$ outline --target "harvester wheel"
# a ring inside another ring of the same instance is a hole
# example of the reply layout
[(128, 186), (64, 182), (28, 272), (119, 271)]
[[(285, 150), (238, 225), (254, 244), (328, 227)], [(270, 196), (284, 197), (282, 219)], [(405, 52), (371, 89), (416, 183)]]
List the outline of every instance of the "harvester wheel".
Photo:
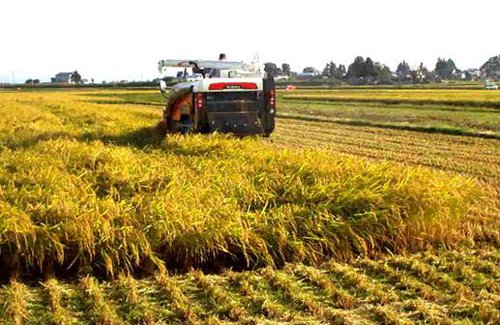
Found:
[(192, 94), (190, 89), (184, 89), (182, 90), (178, 90), (176, 94), (172, 94), (172, 96), (167, 104), (167, 109), (166, 120), (168, 127), (168, 132), (173, 133), (187, 134), (193, 132), (194, 126), (194, 120), (192, 116), (193, 112), (192, 103)]
[(182, 114), (179, 121), (171, 120), (170, 121), (170, 126), (169, 130), (171, 134), (172, 133), (188, 134), (193, 132), (194, 125), (191, 116), (186, 114)]

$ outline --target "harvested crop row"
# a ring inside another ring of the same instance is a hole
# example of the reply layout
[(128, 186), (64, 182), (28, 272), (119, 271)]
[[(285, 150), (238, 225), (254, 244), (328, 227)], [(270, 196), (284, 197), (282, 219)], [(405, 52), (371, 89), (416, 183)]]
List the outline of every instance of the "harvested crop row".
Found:
[(287, 94), (283, 96), (284, 99), (307, 100), (340, 101), (369, 102), (375, 102), (389, 104), (411, 103), (412, 104), (431, 105), (442, 104), (447, 105), (470, 106), (475, 106), (500, 107), (500, 96), (498, 92), (482, 90), (405, 90), (401, 89), (395, 90), (368, 90), (364, 89), (350, 90), (307, 90), (297, 91), (292, 94)]
[[(445, 324), (457, 322), (468, 323), (496, 323), (500, 320), (497, 305), (500, 300), (498, 293), (484, 294), (483, 289), (459, 277), (461, 271), (438, 270), (422, 259), (422, 253), (401, 258), (397, 256), (376, 260), (360, 259), (352, 265), (340, 263), (328, 263), (319, 268), (289, 264), (282, 270), (267, 268), (257, 271), (247, 271), (241, 272), (227, 271), (219, 275), (206, 275), (199, 271), (193, 271), (183, 275), (158, 274), (155, 278), (137, 279), (121, 275), (117, 280), (101, 282), (92, 277), (85, 277), (79, 282), (63, 282), (48, 280), (40, 285), (28, 286), (15, 281), (0, 287), (0, 321), (6, 324), (65, 324), (69, 323), (88, 324), (94, 323), (117, 324), (223, 323), (232, 321), (243, 323), (302, 323), (317, 324), (335, 322), (350, 324), (392, 323), (396, 324), (417, 323)], [(444, 250), (426, 254), (428, 259), (436, 260), (447, 254)], [(460, 258), (446, 257), (454, 263), (460, 263)], [(450, 273), (454, 281), (446, 280)]]
[[(465, 176), (475, 178), (482, 186), (485, 192), (489, 193), (490, 203), (486, 205), (485, 213), (489, 214), (491, 219), (496, 219), (500, 205), (500, 145), (497, 140), (483, 139), (475, 139), (467, 137), (432, 134), (424, 134), (417, 132), (387, 130), (368, 127), (355, 127), (325, 123), (294, 120), (278, 120), (278, 127), (272, 138), (273, 144), (279, 147), (288, 147), (305, 149), (310, 148), (321, 148), (341, 156), (356, 157), (376, 161), (385, 160), (406, 166), (425, 166), (433, 169), (442, 170), (450, 174), (461, 174)], [(499, 242), (499, 235), (490, 227), (486, 227), (482, 236), (492, 238), (495, 242)]]
[(379, 160), (386, 159), (409, 165), (422, 165), (453, 172), (457, 172), (476, 177), (489, 177), (493, 182), (500, 177), (500, 172), (497, 166), (500, 166), (500, 146), (496, 140), (478, 139), (473, 139), (462, 137), (422, 134), (416, 132), (385, 130), (381, 130), (374, 128), (344, 126), (326, 123), (279, 120), (278, 129), (273, 136), (273, 140), (283, 144), (292, 143), (300, 144), (304, 147), (321, 148), (354, 156)]

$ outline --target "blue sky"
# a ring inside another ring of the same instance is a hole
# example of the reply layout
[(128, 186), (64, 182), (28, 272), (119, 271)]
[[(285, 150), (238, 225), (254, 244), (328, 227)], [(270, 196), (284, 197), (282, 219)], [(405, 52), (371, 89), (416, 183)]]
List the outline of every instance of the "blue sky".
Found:
[(330, 60), (348, 65), (358, 54), (389, 65), (393, 70), (403, 58), (415, 67), (422, 61), (429, 67), (433, 67), (438, 57), (452, 57), (460, 68), (478, 67), (490, 57), (500, 54), (500, 19), (500, 0), (457, 1), (441, 0), (400, 1), (382, 0), (321, 1), (313, 0), (296, 2), (255, 0), (251, 2), (229, 1), (159, 1), (145, 0), (139, 1), (89, 0), (80, 2), (49, 0), (45, 1), (18, 0), (0, 2), (0, 82), (10, 82), (14, 73), (17, 83), (29, 78), (47, 80), (57, 72), (78, 69), (83, 76), (101, 81), (154, 79), (157, 75), (157, 60), (164, 58), (193, 58), (214, 59), (221, 52), (226, 52), (230, 60), (251, 60), (257, 52), (263, 62), (272, 61), (278, 63), (288, 62), (296, 72), (306, 66), (313, 66), (320, 70)]

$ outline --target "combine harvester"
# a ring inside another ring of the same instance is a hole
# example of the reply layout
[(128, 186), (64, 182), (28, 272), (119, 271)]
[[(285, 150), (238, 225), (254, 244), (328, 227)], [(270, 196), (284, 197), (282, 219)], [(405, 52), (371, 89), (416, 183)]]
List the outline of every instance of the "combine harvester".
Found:
[[(184, 76), (186, 80), (174, 86), (168, 93), (162, 120), (159, 125), (163, 135), (170, 133), (206, 133), (215, 132), (232, 133), (239, 136), (258, 135), (268, 136), (274, 131), (275, 121), (276, 97), (274, 79), (261, 70), (257, 63), (248, 64), (241, 62), (190, 60), (160, 60), (159, 65), (160, 74), (165, 75), (168, 68), (190, 68), (196, 78)], [(160, 87), (163, 94), (167, 94), (166, 82), (163, 78), (160, 83)]]

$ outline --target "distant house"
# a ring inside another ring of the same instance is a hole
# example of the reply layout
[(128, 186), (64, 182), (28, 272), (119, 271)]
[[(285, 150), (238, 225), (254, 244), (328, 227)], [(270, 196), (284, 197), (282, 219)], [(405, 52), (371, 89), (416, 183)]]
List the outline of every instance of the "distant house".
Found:
[(71, 72), (59, 72), (61, 73), (57, 73), (54, 78), (51, 78), (51, 83), (65, 84), (69, 84), (73, 83), (72, 81), (72, 77), (73, 73)]
[(296, 79), (301, 80), (310, 80), (315, 78), (319, 75), (317, 73), (309, 72), (305, 72), (301, 73), (297, 73), (296, 75)]
[(484, 77), (482, 72), (478, 69), (466, 69), (468, 70), (461, 71), (458, 77), (463, 80), (478, 80), (483, 77)]
[(286, 75), (277, 75), (279, 76), (275, 76), (274, 79), (276, 81), (284, 81), (289, 80), (290, 77)]

